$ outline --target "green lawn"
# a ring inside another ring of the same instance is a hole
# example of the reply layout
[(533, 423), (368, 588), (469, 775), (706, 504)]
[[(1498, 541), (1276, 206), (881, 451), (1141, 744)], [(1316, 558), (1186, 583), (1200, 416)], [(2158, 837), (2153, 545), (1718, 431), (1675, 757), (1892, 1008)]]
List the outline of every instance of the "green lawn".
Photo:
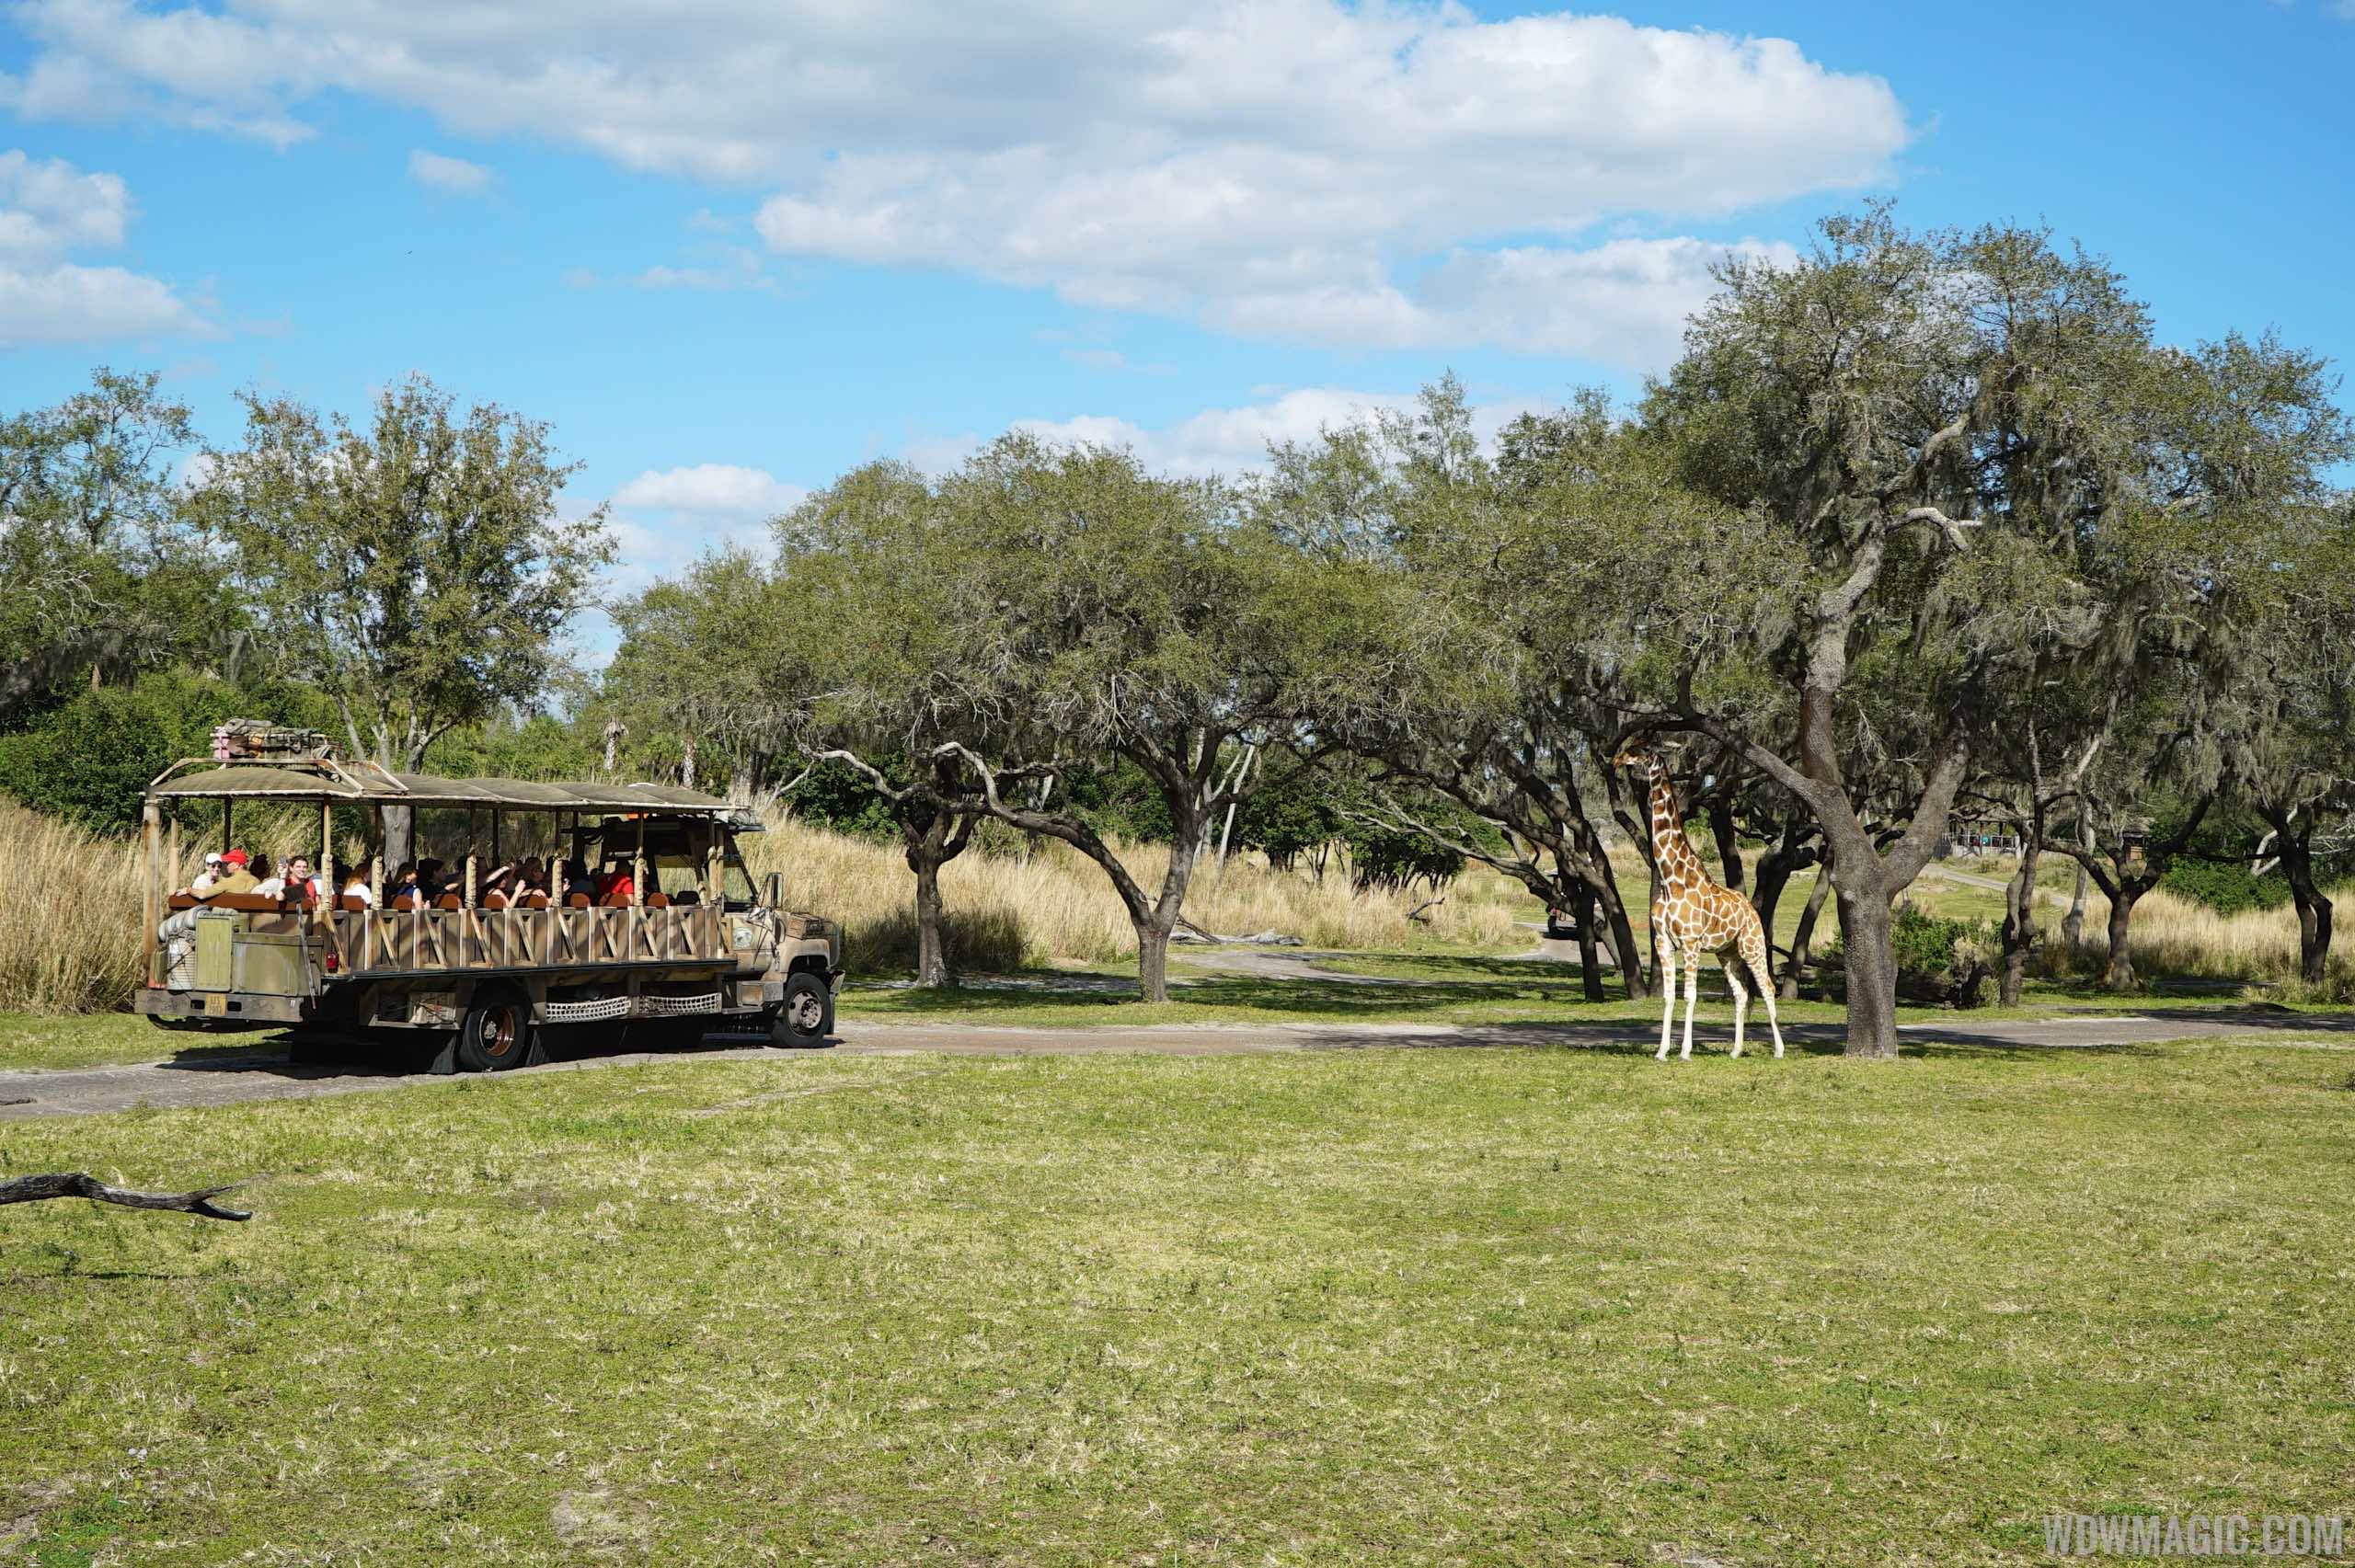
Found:
[(269, 1048), (277, 1036), (268, 1032), (224, 1035), (158, 1028), (143, 1016), (127, 1013), (64, 1015), (0, 1012), (0, 1069), (59, 1069), (122, 1062), (155, 1061), (178, 1056), (231, 1055)]
[(0, 1211), (0, 1538), (48, 1562), (749, 1561), (1239, 1562), (1340, 1561), (1958, 1564), (2039, 1562), (2046, 1511), (2348, 1512), (2355, 1459), (2355, 1185), (2349, 1052), (2215, 1045), (2097, 1053), (1942, 1051), (1876, 1067), (1814, 1054), (1660, 1069), (1637, 1051), (1369, 1050), (1252, 1058), (784, 1058), (463, 1081), (303, 1103), (0, 1125), (0, 1169), (87, 1169), (153, 1187), (270, 1173), (243, 1227), (54, 1202)]

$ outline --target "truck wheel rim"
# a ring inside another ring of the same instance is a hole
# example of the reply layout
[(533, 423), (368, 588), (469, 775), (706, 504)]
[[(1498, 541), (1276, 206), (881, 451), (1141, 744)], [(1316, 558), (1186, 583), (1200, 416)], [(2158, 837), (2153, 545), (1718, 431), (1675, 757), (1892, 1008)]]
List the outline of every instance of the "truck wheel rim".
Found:
[(494, 1059), (502, 1058), (513, 1049), (516, 1031), (512, 1009), (500, 1008), (485, 1013), (477, 1031), (477, 1045), (485, 1056)]
[(789, 1006), (788, 1014), (793, 1028), (799, 1033), (815, 1033), (822, 1026), (823, 1017), (822, 1007), (816, 996), (804, 991), (795, 997)]

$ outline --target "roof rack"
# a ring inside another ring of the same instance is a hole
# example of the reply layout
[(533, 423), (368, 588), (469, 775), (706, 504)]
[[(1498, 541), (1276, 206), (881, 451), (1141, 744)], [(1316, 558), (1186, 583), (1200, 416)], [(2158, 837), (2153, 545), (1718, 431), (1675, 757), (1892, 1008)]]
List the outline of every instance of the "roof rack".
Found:
[(718, 796), (675, 785), (645, 783), (529, 781), (497, 778), (451, 779), (431, 774), (393, 773), (367, 761), (327, 755), (181, 759), (152, 780), (146, 792), (149, 799), (251, 798), (526, 810), (636, 812), (663, 815), (727, 816), (743, 809)]

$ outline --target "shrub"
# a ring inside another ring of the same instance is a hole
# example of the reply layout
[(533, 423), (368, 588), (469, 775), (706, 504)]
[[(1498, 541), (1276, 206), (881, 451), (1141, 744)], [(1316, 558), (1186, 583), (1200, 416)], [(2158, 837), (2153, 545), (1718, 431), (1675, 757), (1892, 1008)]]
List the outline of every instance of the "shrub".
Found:
[[(1899, 903), (1892, 912), (1892, 950), (1898, 972), (1897, 990), (1901, 999), (1965, 1008), (1977, 1006), (2000, 938), (1993, 921), (1946, 919), (1933, 916), (1910, 903)], [(1837, 941), (1823, 955), (1824, 970), (1838, 975), (1845, 958)]]
[(2178, 860), (2172, 862), (2158, 885), (2181, 898), (2229, 917), (2246, 910), (2278, 908), (2292, 901), (2292, 890), (2286, 878), (2277, 871), (2254, 876), (2245, 863)]
[(0, 791), (37, 809), (97, 832), (129, 832), (139, 821), (143, 792), (151, 779), (176, 760), (207, 755), (213, 728), (229, 716), (267, 716), (284, 723), (327, 728), (332, 721), (316, 693), (284, 685), (241, 686), (178, 670), (144, 675), (132, 686), (88, 690), (17, 733), (0, 737)]

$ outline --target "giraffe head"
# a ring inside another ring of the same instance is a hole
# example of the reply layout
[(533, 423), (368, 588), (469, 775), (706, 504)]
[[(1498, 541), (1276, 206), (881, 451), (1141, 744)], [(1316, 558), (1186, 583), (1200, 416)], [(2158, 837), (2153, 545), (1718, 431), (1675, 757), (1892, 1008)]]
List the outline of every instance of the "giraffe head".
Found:
[(1611, 759), (1614, 767), (1641, 767), (1649, 776), (1656, 777), (1665, 771), (1665, 764), (1647, 740), (1641, 737), (1628, 740)]

